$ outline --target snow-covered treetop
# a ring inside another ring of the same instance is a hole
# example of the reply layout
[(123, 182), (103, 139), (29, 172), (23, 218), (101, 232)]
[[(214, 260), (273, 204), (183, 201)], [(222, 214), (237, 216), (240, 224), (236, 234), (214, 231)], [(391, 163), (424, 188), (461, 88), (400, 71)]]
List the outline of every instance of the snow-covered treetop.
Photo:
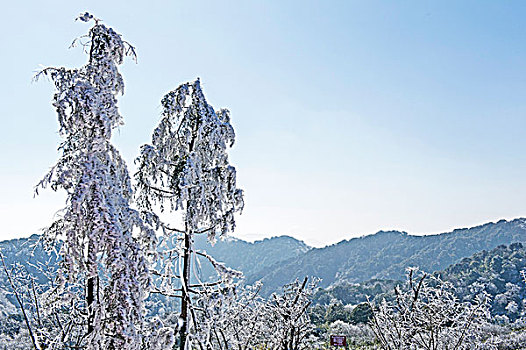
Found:
[[(116, 67), (122, 63), (125, 56), (136, 57), (134, 47), (122, 40), (121, 36), (111, 28), (99, 23), (99, 20), (95, 19), (95, 25), (89, 30), (88, 34), (76, 39), (71, 46), (81, 44), (89, 55), (89, 63), (78, 69), (71, 69), (51, 67), (45, 69), (37, 74), (36, 79), (43, 75), (50, 77), (56, 88), (53, 104), (58, 114), (60, 131), (63, 136), (74, 135), (83, 134), (84, 137), (91, 138), (101, 137), (110, 140), (112, 130), (122, 124), (122, 118), (118, 112), (116, 95), (124, 92), (124, 83), (121, 75)], [(94, 19), (88, 12), (78, 18), (84, 21)]]
[(243, 191), (236, 188), (236, 169), (228, 163), (227, 149), (233, 145), (235, 137), (234, 129), (230, 123), (230, 113), (226, 108), (216, 111), (208, 104), (202, 91), (199, 78), (195, 82), (183, 84), (163, 97), (161, 102), (163, 109), (162, 118), (152, 137), (152, 143), (141, 147), (141, 154), (137, 160), (140, 168), (136, 174), (139, 193), (139, 203), (151, 210), (152, 204), (169, 205), (171, 210), (184, 210), (185, 231), (193, 233), (208, 232), (209, 238), (214, 239), (216, 233), (225, 234), (235, 228), (234, 213), (243, 209)]

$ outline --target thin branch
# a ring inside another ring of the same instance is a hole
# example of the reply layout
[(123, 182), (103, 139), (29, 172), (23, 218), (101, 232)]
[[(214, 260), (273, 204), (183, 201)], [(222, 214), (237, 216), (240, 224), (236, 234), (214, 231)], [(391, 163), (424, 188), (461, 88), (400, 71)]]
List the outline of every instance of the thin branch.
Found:
[(25, 322), (28, 329), (33, 346), (35, 350), (40, 350), (39, 346), (38, 346), (31, 326), (24, 306), (22, 301), (13, 282), (10, 274), (9, 273), (2, 253), (0, 253), (0, 258), (2, 261), (3, 267), (6, 274), (9, 282), (13, 290), (16, 299), (19, 305), (23, 315), (24, 319)]

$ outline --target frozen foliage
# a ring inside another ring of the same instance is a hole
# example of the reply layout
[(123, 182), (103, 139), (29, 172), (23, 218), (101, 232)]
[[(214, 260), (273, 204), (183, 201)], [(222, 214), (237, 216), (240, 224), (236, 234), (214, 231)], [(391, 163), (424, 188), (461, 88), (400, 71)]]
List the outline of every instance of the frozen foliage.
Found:
[[(33, 266), (35, 270), (40, 271), (38, 280), (33, 274), (27, 272), (26, 267), (19, 263), (8, 266), (0, 254), (4, 271), (10, 285), (10, 295), (20, 311), (18, 325), (8, 321), (7, 333), (15, 340), (25, 336), (26, 341), (16, 345), (23, 349), (22, 343), (33, 349), (71, 349), (82, 348), (86, 332), (85, 302), (78, 292), (81, 288), (80, 284), (72, 283), (66, 288), (56, 283), (57, 270), (56, 265), (44, 262)], [(18, 319), (16, 314), (11, 314), (8, 319)]]
[(492, 348), (491, 344), (485, 343), (487, 337), (485, 329), (489, 315), (488, 308), (488, 298), (484, 295), (479, 295), (477, 299), (470, 302), (460, 302), (455, 295), (453, 288), (450, 284), (436, 279), (432, 280), (433, 287), (429, 280), (433, 278), (415, 269), (408, 269), (407, 291), (403, 291), (396, 286), (395, 292), (396, 296), (393, 302), (384, 301), (374, 309), (374, 313), (371, 323), (372, 328), (383, 349), (463, 349)]
[[(235, 135), (234, 130), (230, 123), (230, 115), (227, 109), (216, 111), (207, 103), (198, 79), (192, 83), (186, 83), (165, 95), (161, 102), (163, 109), (161, 121), (154, 131), (151, 144), (142, 146), (140, 155), (137, 159), (138, 170), (135, 176), (137, 182), (138, 204), (144, 209), (151, 212), (158, 208), (162, 211), (167, 207), (171, 211), (181, 210), (183, 216), (183, 228), (174, 228), (164, 223), (160, 223), (165, 233), (160, 245), (159, 256), (155, 273), (160, 279), (153, 292), (181, 298), (181, 308), (179, 330), (180, 337), (179, 346), (183, 349), (191, 347), (186, 341), (188, 331), (198, 327), (191, 294), (208, 294), (221, 293), (220, 289), (228, 286), (239, 273), (226, 267), (203, 252), (196, 252), (193, 247), (193, 237), (197, 234), (207, 234), (210, 241), (214, 242), (216, 235), (224, 235), (235, 229), (234, 213), (243, 209), (243, 192), (236, 187), (236, 169), (228, 163), (227, 148), (233, 146)], [(192, 275), (199, 282), (194, 285), (190, 284), (192, 272), (195, 268), (191, 261), (198, 262), (198, 255), (207, 259), (217, 271), (219, 279), (216, 283), (200, 283), (197, 272)]]
[(212, 266), (223, 282), (230, 284), (234, 282), (234, 278), (243, 278), (243, 273), (228, 267), (223, 263), (217, 261), (211, 256), (204, 251), (193, 250), (197, 254), (205, 258)]
[(314, 290), (319, 281), (317, 278), (308, 283), (307, 277), (302, 282), (296, 281), (284, 286), (281, 294), (274, 293), (271, 297), (268, 303), (269, 313), (271, 316), (270, 324), (271, 344), (270, 348), (275, 349), (286, 350), (291, 349), (296, 350), (309, 348), (307, 336), (313, 330), (313, 326), (307, 313), (307, 309), (310, 305)]
[(185, 231), (195, 233), (207, 233), (210, 239), (214, 240), (216, 233), (225, 234), (235, 228), (234, 212), (242, 210), (243, 204), (242, 191), (236, 188), (236, 169), (228, 163), (227, 148), (233, 146), (235, 135), (234, 130), (230, 123), (230, 114), (228, 110), (222, 109), (216, 112), (206, 101), (198, 78), (195, 82), (183, 84), (163, 97), (161, 103), (163, 107), (162, 119), (152, 135), (152, 144), (142, 146), (140, 156), (137, 161), (140, 167), (136, 175), (138, 182), (140, 204), (151, 210), (153, 203), (160, 204), (162, 209), (168, 203), (171, 210), (183, 210)]
[(488, 338), (487, 343), (489, 343), (495, 348), (501, 350), (509, 350), (526, 349), (526, 331), (524, 327), (517, 329), (510, 328), (509, 326), (501, 326), (493, 324), (490, 324), (483, 328)]
[(203, 293), (195, 302), (196, 308), (194, 313), (196, 318), (194, 325), (189, 331), (189, 339), (197, 347), (201, 349), (252, 349), (264, 342), (268, 325), (268, 320), (265, 314), (264, 301), (258, 296), (260, 285), (255, 285), (242, 289), (226, 288), (220, 291)]
[(495, 345), (497, 349), (502, 350), (509, 350), (526, 349), (526, 331), (513, 331), (508, 333), (492, 338), (492, 341)]
[(311, 349), (311, 344), (309, 336), (312, 332), (313, 328), (306, 311), (309, 305), (317, 280), (310, 283), (306, 279), (301, 282), (296, 281), (283, 287), (283, 292), (272, 295), (271, 299), (263, 299), (258, 295), (261, 285), (257, 284), (243, 288), (228, 288), (212, 293), (201, 293), (194, 303), (193, 314), (197, 321), (189, 331), (189, 341), (193, 344), (194, 348), (212, 350), (219, 349), (237, 349), (241, 350), (258, 349), (292, 350)]
[[(81, 43), (89, 57), (87, 64), (78, 69), (46, 68), (36, 76), (44, 75), (50, 78), (56, 89), (53, 101), (58, 117), (60, 134), (64, 140), (59, 146), (60, 158), (36, 188), (50, 187), (54, 190), (63, 189), (67, 194), (66, 206), (57, 219), (45, 232), (47, 242), (60, 242), (61, 269), (55, 281), (57, 293), (65, 304), (73, 294), (86, 295), (85, 306), (87, 313), (87, 335), (81, 345), (91, 349), (138, 349), (141, 342), (140, 328), (142, 323), (143, 299), (147, 296), (150, 280), (148, 265), (145, 252), (149, 251), (155, 242), (155, 235), (152, 229), (145, 225), (139, 213), (130, 207), (133, 194), (126, 165), (116, 148), (110, 142), (112, 131), (122, 123), (122, 118), (118, 111), (116, 96), (124, 91), (123, 79), (117, 68), (123, 61), (125, 56), (135, 57), (134, 48), (124, 41), (118, 33), (95, 20), (95, 24), (86, 35), (73, 43)], [(81, 21), (90, 21), (93, 17), (87, 13), (80, 16)]]
[(143, 330), (146, 333), (144, 339), (144, 343), (142, 349), (155, 350), (160, 350), (171, 349), (175, 342), (173, 329), (168, 327), (164, 327), (163, 322), (157, 317), (152, 317), (146, 326)]

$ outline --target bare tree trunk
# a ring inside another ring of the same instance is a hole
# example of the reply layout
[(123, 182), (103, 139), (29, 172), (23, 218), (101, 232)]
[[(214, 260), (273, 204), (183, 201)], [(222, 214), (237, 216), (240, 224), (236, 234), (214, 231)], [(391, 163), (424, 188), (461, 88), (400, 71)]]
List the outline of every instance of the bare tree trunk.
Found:
[[(183, 321), (180, 329), (180, 350), (184, 350), (187, 336), (189, 315), (188, 314), (190, 302), (189, 285), (190, 287), (190, 269), (192, 252), (191, 247), (191, 237), (192, 233), (187, 221), (185, 224), (184, 243), (183, 269), (182, 278), (182, 291), (181, 308), (180, 319)], [(193, 125), (192, 138), (189, 145), (189, 153), (192, 153), (197, 135), (197, 125)], [(187, 201), (186, 206), (187, 213), (192, 204), (190, 201)]]
[(180, 350), (184, 350), (187, 337), (188, 312), (190, 301), (189, 291), (190, 281), (191, 248), (191, 240), (189, 232), (186, 231), (184, 237), (184, 251), (183, 262), (182, 285), (182, 295), (181, 308), (180, 319), (182, 320), (182, 324), (180, 330)]
[[(86, 302), (88, 317), (88, 334), (90, 334), (94, 331), (95, 313), (95, 286), (97, 282), (97, 276), (92, 276), (87, 278), (86, 287)], [(88, 257), (90, 264), (96, 264), (96, 255), (94, 251), (93, 242), (90, 242), (88, 248)]]
[(87, 281), (87, 297), (86, 299), (88, 311), (88, 334), (90, 334), (94, 329), (94, 311), (93, 309), (94, 295), (95, 277), (90, 277)]
[[(94, 330), (95, 314), (95, 289), (96, 277), (90, 274), (94, 271), (92, 270), (98, 271), (96, 251), (93, 240), (90, 236), (88, 243), (87, 252), (87, 259), (86, 263), (87, 267), (86, 296), (87, 316), (88, 330), (87, 335), (91, 334)], [(89, 215), (94, 215), (95, 210), (94, 205), (91, 201), (87, 203)], [(94, 196), (96, 192), (95, 184), (90, 186), (90, 195)], [(90, 49), (90, 62), (91, 64), (93, 46), (93, 44)], [(93, 229), (93, 224), (91, 224), (88, 229), (90, 233)], [(90, 143), (89, 148), (90, 152), (92, 152), (93, 147)]]

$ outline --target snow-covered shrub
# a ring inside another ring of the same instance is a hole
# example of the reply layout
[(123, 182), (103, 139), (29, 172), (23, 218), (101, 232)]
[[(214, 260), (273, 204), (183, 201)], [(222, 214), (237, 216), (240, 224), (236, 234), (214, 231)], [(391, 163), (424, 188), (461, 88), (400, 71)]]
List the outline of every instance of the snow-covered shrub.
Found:
[(384, 349), (467, 349), (487, 348), (492, 347), (486, 341), (488, 337), (484, 329), (489, 317), (488, 306), (488, 298), (482, 294), (471, 302), (460, 302), (455, 295), (452, 285), (414, 269), (408, 269), (407, 284), (405, 290), (395, 288), (396, 299), (392, 302), (384, 301), (378, 305), (373, 307), (374, 312), (371, 325), (376, 337)]

